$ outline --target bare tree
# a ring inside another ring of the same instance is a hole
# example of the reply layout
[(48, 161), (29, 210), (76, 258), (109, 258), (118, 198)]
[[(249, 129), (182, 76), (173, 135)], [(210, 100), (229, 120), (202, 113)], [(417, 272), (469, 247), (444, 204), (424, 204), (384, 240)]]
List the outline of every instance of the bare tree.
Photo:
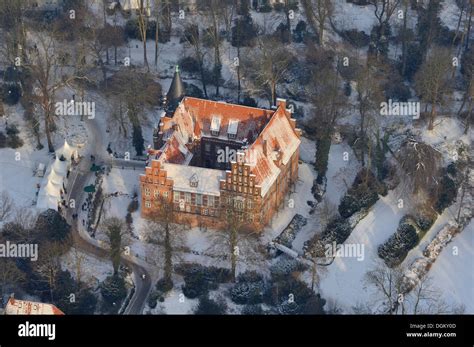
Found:
[(141, 38), (143, 44), (144, 64), (149, 72), (149, 66), (147, 56), (147, 40), (148, 18), (148, 13), (150, 6), (149, 0), (139, 0), (140, 2), (139, 7), (137, 11), (138, 19), (138, 26)]
[(42, 277), (47, 284), (48, 285), (51, 302), (54, 302), (54, 291), (56, 290), (57, 282), (57, 276), (61, 270), (61, 265), (60, 258), (68, 248), (68, 242), (61, 243), (59, 242), (44, 242), (40, 248), (40, 252), (38, 256), (38, 261), (36, 264), (36, 270)]
[(405, 275), (406, 268), (402, 267), (390, 268), (380, 261), (378, 261), (374, 268), (366, 273), (365, 279), (365, 283), (375, 289), (372, 303), (377, 304), (381, 303), (380, 309), (380, 313), (387, 314), (437, 314), (460, 313), (464, 310), (462, 306), (449, 306), (442, 297), (440, 290), (433, 285), (432, 279), (428, 276), (423, 276), (414, 286), (410, 286), (407, 278)]
[(399, 294), (404, 295), (400, 290), (403, 282), (403, 274), (404, 270), (402, 268), (398, 267), (391, 268), (385, 265), (382, 261), (378, 261), (375, 267), (366, 273), (364, 280), (366, 284), (371, 286), (375, 291), (373, 298), (373, 304), (381, 306), (376, 307), (376, 310), (381, 310), (382, 313), (394, 314), (397, 307), (397, 303), (400, 297)]
[(26, 280), (25, 274), (19, 270), (14, 261), (10, 259), (6, 259), (2, 258), (0, 261), (0, 295), (2, 296), (7, 293), (7, 290), (13, 290), (16, 288)]
[(54, 147), (52, 139), (52, 134), (55, 128), (55, 116), (54, 103), (57, 90), (67, 85), (78, 77), (73, 74), (67, 75), (64, 70), (64, 66), (61, 52), (56, 46), (56, 40), (46, 32), (37, 32), (34, 37), (36, 43), (29, 53), (29, 61), (24, 67), (29, 71), (35, 84), (33, 99), (38, 102), (41, 107), (43, 115), (45, 132), (47, 139), (49, 152), (54, 152)]
[(378, 56), (380, 52), (380, 47), (383, 41), (382, 38), (385, 34), (385, 31), (388, 26), (390, 19), (400, 4), (402, 0), (369, 0), (369, 2), (374, 8), (374, 14), (378, 22), (377, 31), (376, 48), (376, 56)]
[(421, 98), (426, 104), (430, 104), (431, 108), (429, 121), (428, 130), (433, 130), (438, 105), (442, 105), (444, 94), (448, 91), (450, 83), (450, 76), (449, 72), (452, 67), (451, 62), (451, 55), (449, 50), (444, 48), (434, 47), (415, 76), (415, 83), (416, 89)]
[(3, 193), (0, 193), (0, 222), (3, 222), (7, 220), (11, 215), (13, 211), (15, 205), (13, 200), (6, 190), (1, 192)]
[(333, 14), (334, 10), (334, 3), (330, 0), (303, 0), (302, 3), (305, 10), (308, 21), (313, 30), (317, 31), (320, 45), (324, 47), (324, 35), (326, 28), (326, 26)]
[(416, 141), (415, 139), (408, 139), (400, 148), (396, 153), (396, 157), (400, 165), (401, 174), (404, 179), (406, 187), (414, 194), (422, 192), (430, 193), (435, 189), (438, 184), (439, 171), (441, 159), (441, 155), (436, 149), (425, 143)]
[(287, 75), (290, 66), (293, 60), (292, 54), (277, 40), (265, 38), (259, 38), (257, 47), (250, 52), (245, 62), (245, 67), (247, 74), (251, 79), (257, 92), (262, 95), (266, 96), (269, 102), (270, 106), (276, 105), (277, 92), (277, 88), (284, 80)]
[(231, 269), (232, 279), (236, 280), (238, 262), (239, 263), (253, 264), (261, 262), (261, 251), (259, 250), (257, 236), (256, 234), (249, 231), (243, 217), (243, 213), (235, 207), (232, 199), (223, 210), (225, 221), (225, 226), (222, 231), (217, 231), (211, 236), (212, 245), (208, 248), (218, 256), (222, 256), (229, 260)]
[(162, 196), (157, 199), (159, 207), (151, 217), (147, 224), (147, 237), (149, 242), (158, 244), (164, 246), (164, 252), (161, 252), (157, 255), (160, 257), (163, 264), (163, 272), (164, 270), (163, 280), (168, 284), (172, 285), (173, 261), (180, 261), (179, 252), (184, 242), (184, 232), (188, 227), (185, 220), (179, 220), (177, 214), (175, 213), (173, 204), (171, 200)]
[[(371, 147), (371, 142), (369, 129), (372, 126), (376, 125), (376, 119), (380, 111), (380, 106), (383, 99), (382, 86), (383, 77), (382, 70), (377, 68), (374, 59), (367, 61), (367, 64), (356, 70), (356, 85), (358, 108), (360, 115), (358, 143), (362, 165), (366, 166), (366, 159), (368, 159), (370, 167)], [(365, 157), (368, 153), (368, 158)]]
[(204, 13), (207, 23), (209, 26), (205, 31), (205, 35), (210, 43), (214, 50), (214, 56), (213, 79), (216, 84), (216, 97), (219, 97), (219, 92), (221, 72), (222, 65), (221, 60), (220, 53), (220, 49), (222, 42), (222, 38), (220, 30), (220, 26), (222, 18), (222, 9), (223, 7), (218, 0), (207, 0)]
[(344, 94), (341, 81), (339, 75), (333, 66), (320, 67), (321, 68), (314, 72), (311, 87), (311, 100), (313, 108), (313, 113), (310, 126), (315, 128), (316, 146), (317, 148), (315, 162), (315, 168), (318, 172), (317, 181), (319, 184), (323, 183), (327, 169), (332, 136), (339, 118), (344, 115), (344, 111), (347, 104), (347, 98)]
[(205, 98), (208, 98), (207, 86), (207, 82), (208, 78), (206, 75), (205, 62), (206, 52), (203, 46), (200, 31), (200, 25), (196, 22), (192, 22), (184, 28), (185, 34), (185, 38), (187, 42), (191, 47), (193, 52), (193, 55), (197, 62), (199, 70), (201, 83), (202, 85)]

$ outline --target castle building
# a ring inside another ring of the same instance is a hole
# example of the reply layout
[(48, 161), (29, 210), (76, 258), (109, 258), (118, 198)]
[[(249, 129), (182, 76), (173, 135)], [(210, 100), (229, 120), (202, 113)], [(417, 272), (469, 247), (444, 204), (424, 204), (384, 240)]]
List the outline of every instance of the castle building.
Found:
[(259, 231), (268, 224), (275, 213), (284, 203), (288, 192), (297, 179), (301, 130), (296, 128), (296, 120), (291, 117), (291, 112), (283, 99), (278, 99), (276, 109), (264, 109), (188, 97), (184, 97), (172, 115), (164, 113), (153, 137), (154, 148), (149, 151), (149, 160), (144, 174), (140, 175), (141, 199), (141, 212), (144, 217), (150, 217), (160, 209), (160, 204), (165, 203), (173, 204), (173, 209), (178, 218), (184, 218), (194, 226), (204, 226), (218, 228), (225, 226), (225, 215), (231, 210), (249, 230)]

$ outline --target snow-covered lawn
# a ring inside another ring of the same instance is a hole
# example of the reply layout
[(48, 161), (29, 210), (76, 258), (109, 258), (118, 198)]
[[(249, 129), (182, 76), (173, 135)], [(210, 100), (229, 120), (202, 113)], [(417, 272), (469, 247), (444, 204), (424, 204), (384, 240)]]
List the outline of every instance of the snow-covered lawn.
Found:
[(113, 274), (113, 268), (111, 262), (106, 262), (91, 255), (77, 250), (75, 248), (71, 248), (66, 254), (61, 257), (61, 266), (63, 270), (68, 270), (71, 274), (71, 276), (77, 280), (79, 275), (81, 281), (92, 287), (96, 288), (100, 282), (104, 281), (106, 277)]
[(371, 301), (372, 292), (366, 286), (364, 282), (364, 276), (375, 264), (375, 262), (378, 258), (377, 251), (377, 247), (384, 242), (395, 232), (399, 221), (406, 211), (397, 207), (397, 195), (391, 190), (388, 195), (379, 199), (364, 219), (360, 221), (344, 244), (354, 244), (363, 246), (363, 260), (360, 260), (356, 257), (345, 258), (337, 257), (332, 264), (327, 267), (327, 273), (322, 279), (320, 284), (322, 296), (327, 299), (331, 298), (337, 301), (345, 312), (351, 312), (351, 308), (359, 303), (364, 304)]
[(465, 314), (474, 314), (474, 221), (472, 221), (460, 234), (455, 236), (452, 242), (442, 251), (430, 270), (428, 274), (432, 279), (435, 286), (440, 289), (444, 299), (451, 305), (465, 304)]

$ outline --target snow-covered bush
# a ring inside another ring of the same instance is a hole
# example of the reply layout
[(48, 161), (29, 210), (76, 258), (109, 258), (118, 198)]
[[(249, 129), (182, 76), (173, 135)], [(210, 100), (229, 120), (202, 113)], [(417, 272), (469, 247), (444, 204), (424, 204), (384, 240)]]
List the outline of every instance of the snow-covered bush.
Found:
[(254, 304), (261, 303), (263, 295), (264, 289), (264, 282), (237, 282), (234, 286), (230, 291), (231, 298), (234, 303), (243, 305), (246, 304)]
[(342, 35), (344, 39), (345, 39), (352, 45), (359, 48), (368, 46), (370, 39), (369, 35), (368, 35), (363, 31), (359, 31), (356, 29), (352, 29), (350, 30), (346, 30), (342, 32)]
[(343, 218), (338, 217), (329, 222), (326, 228), (323, 233), (323, 239), (325, 243), (332, 243), (334, 240), (338, 244), (342, 244), (349, 236), (352, 230), (349, 221)]
[(437, 196), (437, 200), (436, 202), (435, 209), (439, 214), (446, 208), (452, 204), (456, 196), (457, 192), (457, 186), (454, 180), (450, 176), (446, 171), (442, 177)]
[(227, 306), (223, 300), (215, 301), (206, 296), (202, 296), (199, 300), (199, 302), (194, 313), (198, 315), (222, 315), (226, 313), (227, 307)]
[(307, 219), (303, 217), (303, 216), (299, 214), (295, 214), (295, 215), (292, 219), (289, 224), (273, 241), (283, 245), (289, 248), (291, 248), (294, 240), (301, 229), (301, 228), (307, 224)]
[(161, 293), (165, 293), (173, 289), (173, 282), (170, 280), (165, 279), (167, 278), (162, 278), (158, 280), (156, 284), (156, 289)]
[(182, 287), (183, 293), (187, 298), (195, 298), (207, 293), (208, 291), (217, 289), (220, 283), (225, 283), (230, 281), (232, 277), (229, 269), (214, 267), (215, 266), (206, 267), (196, 263), (188, 263), (186, 264), (181, 264), (175, 267), (175, 271), (180, 274), (183, 275), (185, 283)]
[(390, 268), (399, 264), (403, 261), (410, 250), (418, 243), (419, 239), (415, 227), (402, 219), (397, 230), (384, 244), (380, 245), (378, 249), (378, 253), (379, 257), (383, 259)]
[(256, 304), (262, 302), (265, 286), (264, 281), (262, 276), (254, 271), (247, 271), (237, 276), (237, 283), (231, 288), (230, 292), (231, 300), (237, 304)]
[(127, 291), (125, 286), (125, 282), (122, 276), (118, 275), (111, 275), (106, 278), (100, 285), (101, 293), (102, 297), (107, 304), (112, 305), (116, 307), (120, 307), (120, 304), (127, 294)]
[(270, 270), (271, 275), (273, 279), (283, 279), (288, 277), (292, 273), (297, 272), (301, 272), (306, 270), (307, 266), (295, 259), (282, 255), (278, 260), (278, 261), (271, 265)]
[(261, 305), (245, 305), (241, 312), (242, 315), (263, 315), (264, 313), (263, 309), (262, 309)]
[(383, 195), (386, 194), (386, 187), (380, 183), (371, 171), (364, 168), (357, 174), (352, 186), (348, 190), (345, 196), (341, 200), (338, 210), (340, 215), (345, 218), (348, 218), (357, 212), (364, 208), (370, 208), (378, 199), (379, 194)]

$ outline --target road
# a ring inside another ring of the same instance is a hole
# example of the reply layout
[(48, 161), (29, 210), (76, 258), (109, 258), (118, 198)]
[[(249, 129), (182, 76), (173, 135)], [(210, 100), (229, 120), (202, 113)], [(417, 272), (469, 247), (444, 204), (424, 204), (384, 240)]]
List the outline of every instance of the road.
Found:
[[(67, 209), (66, 218), (72, 226), (73, 232), (73, 238), (75, 246), (82, 251), (93, 255), (106, 261), (110, 261), (108, 250), (97, 245), (90, 239), (79, 232), (78, 219), (72, 220), (72, 213), (79, 213), (79, 209), (85, 197), (84, 188), (87, 183), (93, 174), (90, 170), (92, 163), (89, 158), (91, 154), (95, 156), (95, 162), (99, 164), (104, 162), (110, 157), (103, 142), (103, 137), (100, 131), (99, 124), (94, 120), (86, 119), (85, 123), (88, 133), (88, 140), (84, 154), (79, 164), (75, 167), (70, 179), (68, 201), (73, 198), (75, 202), (75, 208)], [(125, 312), (127, 314), (142, 314), (146, 300), (151, 289), (151, 285), (150, 266), (147, 271), (144, 264), (138, 264), (136, 260), (130, 257), (122, 256), (122, 263), (133, 271), (135, 282), (135, 291)], [(145, 274), (145, 278), (141, 277)]]

